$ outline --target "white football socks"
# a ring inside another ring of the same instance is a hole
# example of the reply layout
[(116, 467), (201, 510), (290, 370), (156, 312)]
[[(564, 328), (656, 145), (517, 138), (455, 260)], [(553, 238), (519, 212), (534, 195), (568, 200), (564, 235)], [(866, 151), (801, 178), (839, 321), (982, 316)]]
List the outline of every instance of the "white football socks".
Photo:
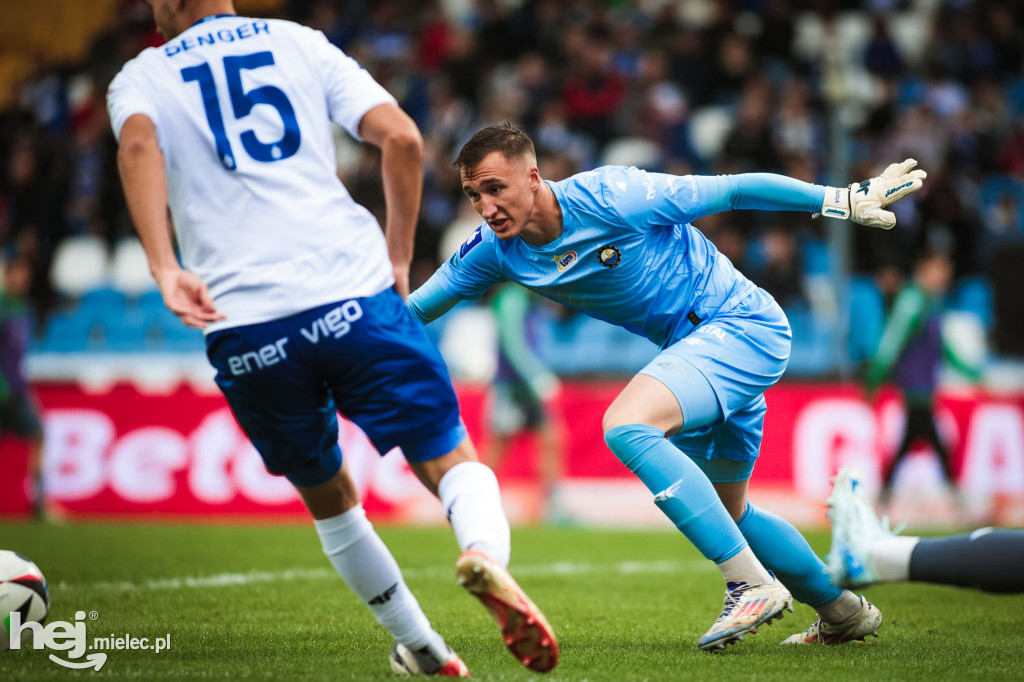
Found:
[(447, 648), (440, 635), (433, 631), (429, 622), (414, 596), (405, 584), (397, 563), (368, 520), (361, 505), (357, 506), (335, 517), (314, 521), (324, 551), (333, 566), (345, 582), (368, 607), (381, 625), (387, 629), (398, 642), (413, 650), (429, 647), (441, 661), (447, 654)]
[(772, 583), (772, 577), (756, 557), (749, 546), (745, 547), (728, 559), (716, 565), (722, 573), (724, 579), (728, 582), (743, 582), (749, 585), (760, 585)]
[(441, 479), (438, 486), (438, 493), (446, 514), (453, 528), (459, 546), (462, 551), (472, 548), (481, 551), (503, 567), (507, 567), (510, 556), (510, 532), (509, 525), (501, 504), (501, 498), (497, 480), (492, 470), (481, 462), (462, 462), (449, 469)]
[(825, 605), (815, 609), (822, 621), (833, 624), (842, 622), (859, 612), (862, 606), (862, 601), (860, 597), (848, 590), (844, 590), (839, 597)]
[(883, 582), (909, 581), (911, 553), (921, 538), (909, 536), (892, 536), (881, 538), (872, 545), (869, 550), (869, 559)]

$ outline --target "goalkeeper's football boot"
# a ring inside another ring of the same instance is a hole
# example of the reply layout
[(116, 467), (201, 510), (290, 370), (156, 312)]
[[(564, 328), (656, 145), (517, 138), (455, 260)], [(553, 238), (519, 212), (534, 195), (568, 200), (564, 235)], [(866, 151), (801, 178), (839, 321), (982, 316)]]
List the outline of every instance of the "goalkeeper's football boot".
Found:
[(447, 656), (439, 659), (428, 646), (414, 651), (399, 643), (395, 642), (392, 646), (390, 653), (390, 661), (392, 669), (395, 673), (405, 675), (421, 675), (447, 677), (458, 677), (462, 678), (471, 676), (468, 669), (462, 660), (447, 646)]
[(491, 614), (501, 629), (502, 637), (508, 649), (523, 665), (536, 672), (548, 672), (557, 665), (559, 654), (559, 648), (551, 627), (544, 616), (517, 584), (506, 569), (483, 553), (475, 550), (468, 550), (458, 558), (456, 565), (458, 583), (480, 601)]
[(832, 546), (826, 558), (828, 569), (834, 584), (846, 588), (865, 587), (880, 581), (880, 576), (871, 557), (871, 549), (878, 542), (896, 534), (889, 527), (888, 518), (878, 519), (864, 491), (859, 471), (853, 465), (845, 465), (833, 480), (833, 491), (827, 502), (829, 509), (828, 515), (832, 525)]
[(806, 644), (835, 645), (856, 640), (863, 641), (868, 634), (877, 637), (877, 631), (882, 622), (882, 614), (876, 607), (861, 596), (861, 608), (857, 613), (838, 623), (831, 623), (824, 621), (820, 618), (803, 633), (794, 634), (783, 641), (782, 644)]
[(713, 625), (699, 640), (698, 645), (704, 651), (720, 650), (731, 644), (742, 640), (746, 634), (755, 634), (761, 625), (782, 617), (784, 609), (793, 611), (791, 594), (773, 574), (773, 582), (761, 585), (751, 585), (741, 582), (728, 582), (725, 594), (725, 599), (722, 612)]

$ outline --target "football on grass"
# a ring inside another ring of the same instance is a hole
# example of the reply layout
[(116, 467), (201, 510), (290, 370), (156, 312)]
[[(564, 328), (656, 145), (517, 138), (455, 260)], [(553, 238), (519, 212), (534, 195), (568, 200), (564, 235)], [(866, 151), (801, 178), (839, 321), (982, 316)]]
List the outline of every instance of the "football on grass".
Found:
[[(0, 652), (10, 648), (9, 631), (12, 614), (18, 612), (21, 616), (21, 623), (32, 622), (44, 622), (48, 614), (49, 602), (49, 593), (47, 583), (40, 569), (30, 560), (12, 551), (0, 550)], [(31, 637), (31, 629), (23, 629), (21, 638), (23, 642)]]

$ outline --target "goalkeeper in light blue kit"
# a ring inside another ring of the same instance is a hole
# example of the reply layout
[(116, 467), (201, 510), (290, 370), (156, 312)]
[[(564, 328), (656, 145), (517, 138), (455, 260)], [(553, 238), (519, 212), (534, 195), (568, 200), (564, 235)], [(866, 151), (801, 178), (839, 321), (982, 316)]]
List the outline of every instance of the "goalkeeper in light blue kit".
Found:
[(551, 299), (644, 336), (659, 345), (662, 352), (634, 377), (609, 407), (602, 422), (607, 446), (651, 491), (656, 505), (723, 575), (727, 588), (723, 611), (698, 643), (702, 650), (721, 649), (792, 609), (792, 596), (814, 608), (820, 617), (807, 631), (788, 638), (787, 643), (837, 644), (875, 634), (883, 618), (866, 599), (832, 585), (825, 567), (792, 524), (746, 501), (748, 483), (759, 451), (766, 405), (763, 393), (781, 377), (790, 355), (791, 333), (785, 314), (769, 294), (745, 278), (690, 222), (705, 215), (735, 209), (806, 211), (890, 229), (896, 218), (883, 207), (920, 188), (925, 175), (912, 160), (889, 166), (881, 176), (847, 188), (829, 188), (771, 174), (724, 176), (673, 176), (624, 167), (602, 167), (553, 184), (540, 178), (532, 139), (507, 124), (487, 127), (468, 140), (456, 160), (464, 191), (485, 222), (408, 301), (413, 313), (426, 323), (437, 318), (461, 300), (477, 298), (494, 283), (511, 280)]

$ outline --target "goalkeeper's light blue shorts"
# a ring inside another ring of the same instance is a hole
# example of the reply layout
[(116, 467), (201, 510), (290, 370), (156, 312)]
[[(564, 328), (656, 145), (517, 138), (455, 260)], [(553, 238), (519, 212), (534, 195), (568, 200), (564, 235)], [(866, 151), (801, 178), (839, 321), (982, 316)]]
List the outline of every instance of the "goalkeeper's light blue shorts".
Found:
[(427, 461), (450, 452), (468, 436), (459, 415), (457, 400), (441, 356), (398, 294), (389, 289), (375, 296), (338, 301), (274, 321), (219, 330), (206, 336), (207, 356), (217, 371), (216, 381), (240, 424), (272, 473), (284, 475), (296, 485), (313, 486), (327, 481), (338, 472), (343, 457), (338, 444), (337, 411), (361, 427), (381, 455), (399, 445), (409, 461)]
[[(673, 444), (688, 455), (716, 482), (747, 480), (760, 450), (766, 404), (763, 393), (779, 379), (787, 366), (791, 347), (791, 331), (784, 313), (768, 292), (758, 288), (735, 308), (702, 321), (687, 335), (666, 348), (640, 372), (655, 378), (667, 386), (678, 400), (683, 413), (684, 428), (670, 438)], [(739, 467), (716, 459), (746, 465)]]

